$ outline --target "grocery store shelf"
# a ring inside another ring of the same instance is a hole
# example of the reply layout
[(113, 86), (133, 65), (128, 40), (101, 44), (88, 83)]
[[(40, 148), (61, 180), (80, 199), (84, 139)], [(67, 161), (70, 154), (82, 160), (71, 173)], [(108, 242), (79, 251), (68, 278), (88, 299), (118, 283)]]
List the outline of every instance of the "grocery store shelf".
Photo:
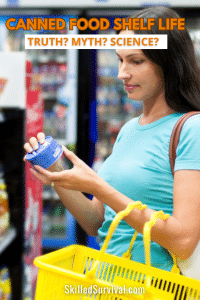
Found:
[(14, 228), (9, 228), (4, 235), (0, 237), (0, 254), (6, 249), (15, 238), (17, 235), (17, 230)]
[(66, 228), (67, 230), (65, 236), (47, 236), (43, 237), (43, 239), (42, 244), (43, 248), (59, 248), (68, 246), (77, 243), (76, 234), (76, 222), (74, 217), (68, 212), (66, 220)]

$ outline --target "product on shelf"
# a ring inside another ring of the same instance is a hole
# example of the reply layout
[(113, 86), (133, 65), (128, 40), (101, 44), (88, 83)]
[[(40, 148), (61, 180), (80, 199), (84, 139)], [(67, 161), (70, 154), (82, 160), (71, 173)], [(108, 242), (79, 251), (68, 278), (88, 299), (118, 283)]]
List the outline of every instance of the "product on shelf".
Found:
[(97, 88), (97, 113), (100, 115), (107, 113), (108, 96), (108, 92), (109, 92), (107, 87), (106, 86), (104, 87), (100, 86), (98, 87)]
[(0, 300), (11, 300), (11, 281), (9, 271), (7, 267), (5, 266), (1, 268), (0, 273)]
[(52, 224), (50, 232), (51, 235), (61, 235), (65, 234), (66, 226), (66, 213), (65, 215), (66, 210), (64, 206), (62, 204), (58, 204), (54, 207), (52, 219)]
[(57, 135), (56, 138), (59, 139), (65, 139), (66, 137), (66, 117), (67, 107), (64, 105), (60, 104), (56, 104), (54, 107), (54, 110), (56, 114), (55, 126), (57, 131)]
[(109, 93), (108, 102), (109, 112), (112, 114), (119, 114), (120, 112), (120, 108), (121, 108), (120, 104), (121, 100), (121, 95), (120, 95), (116, 85), (112, 84), (111, 84), (109, 88)]
[(0, 179), (0, 235), (3, 235), (8, 227), (9, 227), (10, 223), (10, 215), (8, 201), (8, 195), (6, 191), (6, 185), (3, 180), (4, 179)]
[(65, 236), (66, 232), (66, 217), (67, 219), (66, 211), (65, 207), (60, 203), (59, 202), (55, 203), (55, 199), (51, 198), (49, 200), (45, 200), (43, 207), (43, 236), (48, 237), (60, 237)]
[(102, 50), (98, 50), (97, 55), (97, 63), (98, 67), (97, 71), (98, 77), (98, 83), (96, 92), (97, 100), (97, 107), (98, 129), (98, 141), (96, 145), (96, 156), (94, 161), (93, 168), (97, 171), (100, 167), (103, 162), (112, 152), (113, 146), (116, 140), (118, 134), (121, 128), (128, 120), (141, 114), (142, 108), (142, 102), (132, 100), (128, 99), (127, 93), (124, 88), (122, 81), (118, 79), (118, 61), (117, 56), (114, 50), (108, 50), (104, 49)]
[(49, 136), (47, 135), (54, 137), (52, 138), (56, 138), (57, 134), (57, 130), (54, 124), (55, 124), (56, 118), (56, 113), (54, 111), (50, 110), (49, 111), (45, 111), (44, 114), (44, 131), (47, 136)]
[(47, 203), (46, 202), (43, 206), (42, 224), (42, 229), (43, 237), (45, 237), (49, 235), (51, 228), (51, 218), (50, 216), (51, 212), (51, 208), (49, 204)]
[[(31, 76), (27, 75), (27, 83), (29, 88), (31, 87), (32, 90), (40, 90), (40, 94), (42, 99), (51, 103), (46, 110), (46, 106), (45, 104), (44, 127), (44, 131), (46, 135), (50, 135), (55, 138), (60, 139), (66, 139), (66, 126), (67, 120), (66, 116), (61, 118), (58, 118), (56, 110), (57, 110), (56, 105), (59, 101), (58, 96), (58, 90), (62, 87), (66, 85), (68, 68), (68, 64), (67, 60), (68, 58), (66, 49), (33, 49), (35, 50), (24, 49), (24, 37), (25, 33), (34, 34), (40, 33), (39, 32), (31, 30), (27, 32), (22, 31), (14, 33), (8, 30), (8, 36), (7, 40), (10, 51), (16, 51), (25, 50), (30, 64), (32, 65), (31, 72)], [(66, 33), (67, 28), (60, 31), (55, 31), (53, 30), (45, 32), (45, 34), (61, 34)], [(13, 42), (16, 41), (17, 43)]]

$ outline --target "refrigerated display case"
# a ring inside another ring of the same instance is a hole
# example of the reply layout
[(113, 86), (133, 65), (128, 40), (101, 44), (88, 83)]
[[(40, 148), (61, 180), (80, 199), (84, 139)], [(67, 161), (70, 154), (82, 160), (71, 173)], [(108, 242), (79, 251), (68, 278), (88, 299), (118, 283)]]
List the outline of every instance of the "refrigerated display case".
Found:
[[(0, 99), (0, 107), (9, 106), (9, 118), (22, 111), (20, 119), (23, 124), (17, 126), (20, 131), (19, 136), (20, 144), (20, 163), (13, 155), (12, 160), (13, 167), (17, 162), (21, 167), (20, 175), (18, 179), (26, 180), (26, 185), (22, 180), (20, 188), (24, 193), (26, 190), (26, 205), (22, 193), (17, 215), (18, 220), (13, 223), (18, 222), (20, 228), (10, 227), (8, 232), (1, 238), (0, 255), (0, 267), (7, 264), (11, 275), (12, 286), (14, 293), (13, 300), (18, 299), (34, 299), (34, 295), (37, 273), (37, 269), (33, 264), (34, 258), (42, 253), (42, 245), (44, 253), (50, 251), (54, 248), (76, 243), (76, 224), (75, 220), (58, 199), (52, 188), (46, 187), (42, 193), (41, 183), (35, 183), (27, 162), (25, 171), (24, 169), (23, 154), (24, 156), (23, 144), (32, 136), (36, 136), (37, 132), (43, 131), (48, 135), (52, 135), (60, 145), (68, 146), (71, 150), (75, 150), (76, 146), (77, 132), (77, 103), (76, 96), (77, 72), (76, 68), (77, 60), (77, 52), (76, 50), (69, 53), (65, 50), (35, 51), (34, 53), (24, 50), (24, 31), (11, 32), (4, 28), (6, 19), (11, 16), (1, 17), (1, 31), (4, 30), (4, 39), (2, 39), (2, 55), (10, 55), (19, 54), (26, 56), (26, 81), (25, 78), (25, 63), (18, 66), (18, 74), (14, 73), (10, 75), (9, 83), (12, 88), (12, 93), (6, 88), (3, 90), (5, 83), (2, 79), (0, 85), (1, 98)], [(29, 90), (29, 93), (24, 92), (24, 98), (19, 91), (21, 86), (18, 81), (24, 65), (24, 75), (23, 82)], [(7, 123), (7, 110), (0, 113), (0, 125)], [(41, 214), (41, 209), (35, 199), (41, 196), (43, 203), (43, 214)], [(63, 158), (63, 163), (66, 168), (70, 168), (71, 164), (68, 160)], [(0, 69), (1, 73), (5, 69), (12, 69), (12, 61), (5, 67)], [(15, 260), (12, 255), (13, 246), (16, 250)], [(10, 141), (12, 145), (17, 150), (19, 146)], [(6, 143), (6, 138), (2, 134), (3, 138), (2, 143)], [(44, 116), (44, 127), (42, 128), (41, 123)], [(34, 101), (38, 98), (39, 107)], [(13, 208), (11, 214), (11, 221), (13, 217)], [(7, 168), (6, 170), (6, 181), (7, 179)], [(29, 103), (25, 99), (30, 100)], [(1, 62), (4, 61), (1, 57)], [(17, 192), (14, 191), (17, 197)]]
[[(37, 269), (33, 264), (34, 258), (42, 253), (41, 217), (42, 205), (41, 196), (42, 198), (41, 184), (38, 180), (28, 177), (28, 168), (24, 164), (23, 159), (24, 153), (23, 146), (25, 142), (25, 136), (28, 126), (27, 117), (25, 108), (13, 107), (6, 107), (0, 105), (2, 118), (0, 123), (1, 133), (0, 141), (1, 143), (0, 155), (1, 171), (1, 182), (3, 179), (4, 192), (4, 202), (6, 197), (9, 204), (9, 217), (5, 212), (6, 207), (0, 200), (0, 209), (5, 208), (0, 215), (3, 217), (4, 226), (0, 226), (4, 229), (0, 236), (0, 267), (4, 275), (1, 279), (5, 281), (1, 284), (8, 286), (11, 292), (10, 298), (2, 298), (5, 299), (33, 299), (35, 288), (37, 273)], [(27, 100), (37, 100), (36, 94), (31, 97), (28, 91), (25, 96)], [(4, 62), (7, 63), (1, 52), (0, 59), (4, 58)], [(25, 77), (21, 83), (25, 84)], [(13, 106), (16, 104), (13, 99)], [(17, 56), (13, 57), (16, 61)], [(5, 224), (9, 225), (6, 229)], [(8, 294), (3, 296), (8, 297)]]
[[(49, 71), (45, 71), (47, 74), (41, 79), (38, 80), (40, 85), (42, 80), (42, 85), (41, 87), (45, 105), (44, 122), (44, 133), (53, 137), (58, 143), (58, 144), (67, 146), (71, 151), (76, 151), (77, 135), (77, 54), (77, 50), (63, 50), (57, 49), (55, 50), (49, 50), (49, 56), (54, 56), (54, 61), (50, 60), (49, 65)], [(74, 218), (59, 200), (57, 195), (50, 186), (44, 186), (43, 203), (43, 247), (52, 248), (57, 248), (66, 246), (77, 242), (76, 235), (76, 222)], [(62, 159), (62, 163), (65, 169), (71, 168), (71, 164), (63, 155)], [(64, 18), (67, 24), (69, 16)], [(68, 33), (66, 29), (64, 33)], [(46, 73), (42, 72), (43, 76)], [(45, 64), (44, 70), (47, 66)]]
[[(40, 90), (40, 96), (44, 102), (44, 123), (43, 130), (46, 136), (51, 136), (61, 145), (65, 145), (71, 150), (75, 151), (77, 138), (77, 56), (77, 50), (57, 49), (33, 50), (25, 50), (25, 34), (31, 33), (32, 34), (42, 33), (49, 34), (75, 34), (76, 30), (68, 32), (67, 28), (57, 31), (26, 31), (22, 30), (16, 31), (6, 30), (6, 35), (4, 49), (6, 51), (25, 51), (27, 58), (29, 62), (28, 69), (30, 85), (32, 91)], [(42, 227), (43, 233), (43, 248), (57, 248), (72, 244), (77, 242), (76, 237), (76, 221), (63, 205), (58, 199), (57, 195), (50, 186), (44, 186), (43, 193), (43, 223)], [(70, 17), (76, 17), (72, 15), (62, 15), (62, 19), (64, 19), (67, 25)], [(70, 162), (63, 157), (63, 165), (67, 168), (71, 167)], [(5, 23), (9, 16), (3, 18), (2, 23)], [(32, 17), (29, 15), (23, 16), (24, 20), (28, 17)], [(46, 14), (45, 18), (54, 16)], [(44, 17), (44, 15), (37, 15), (37, 17)], [(13, 16), (18, 20), (20, 16)]]
[[(25, 195), (24, 218), (24, 234), (23, 267), (23, 278), (22, 299), (34, 299), (35, 290), (36, 286), (37, 274), (37, 268), (33, 262), (36, 257), (42, 254), (42, 199), (43, 187), (41, 182), (31, 173), (29, 164), (26, 160), (25, 165), (25, 182), (24, 187)], [(42, 130), (43, 126), (43, 111), (44, 107), (42, 98), (39, 91), (32, 91), (28, 89), (31, 85), (31, 81), (28, 80), (30, 64), (29, 60), (26, 64), (26, 70), (28, 71), (26, 74), (26, 85), (27, 89), (26, 96), (26, 112), (25, 131), (25, 135), (24, 140), (27, 140), (31, 136), (35, 136), (37, 132)]]
[[(23, 271), (22, 256), (24, 243), (23, 236), (24, 225), (23, 214), (23, 207), (25, 202), (24, 195), (24, 170), (23, 157), (24, 127), (25, 111), (22, 109), (2, 108), (1, 113), (2, 117), (0, 122), (1, 134), (0, 141), (1, 145), (0, 154), (1, 170), (1, 180), (3, 180), (6, 186), (6, 194), (7, 192), (10, 215), (9, 227), (5, 231), (0, 237), (0, 272), (3, 276), (0, 275), (0, 288), (2, 297), (12, 297), (12, 300), (22, 299), (22, 283)], [(16, 161), (12, 163), (14, 156)]]
[[(25, 109), (27, 96), (25, 84), (25, 53), (4, 53), (0, 52), (0, 79), (5, 85), (3, 89), (1, 85), (0, 104), (0, 124), (1, 132), (0, 141), (1, 145), (0, 154), (0, 162), (1, 168), (0, 172), (1, 182), (0, 208), (1, 212), (0, 256), (1, 282), (0, 284), (4, 299), (11, 299), (11, 294), (13, 300), (22, 298), (23, 282), (24, 271), (23, 260), (24, 250), (26, 239), (24, 232), (25, 230), (25, 219), (27, 215), (26, 206), (25, 186), (24, 177), (25, 172), (23, 158), (23, 146), (25, 139)], [(38, 238), (37, 248), (40, 253), (41, 248), (41, 244)], [(15, 290), (15, 295), (11, 292)]]

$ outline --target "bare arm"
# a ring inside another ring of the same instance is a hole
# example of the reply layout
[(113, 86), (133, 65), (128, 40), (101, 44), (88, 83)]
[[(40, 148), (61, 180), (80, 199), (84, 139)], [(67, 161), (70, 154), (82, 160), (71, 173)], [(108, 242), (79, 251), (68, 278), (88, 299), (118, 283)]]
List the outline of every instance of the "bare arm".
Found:
[[(174, 189), (174, 209), (173, 216), (165, 221), (159, 220), (152, 230), (152, 240), (156, 242), (182, 259), (187, 259), (193, 252), (200, 238), (200, 187), (194, 184), (200, 182), (200, 171), (188, 171), (184, 170), (175, 172)], [(117, 213), (125, 208), (132, 200), (114, 189), (102, 180), (99, 180), (97, 184), (96, 195), (93, 199), (96, 209), (100, 203), (104, 203), (110, 206)], [(138, 232), (142, 233), (145, 222), (149, 221), (151, 216), (155, 211), (148, 208), (143, 211), (135, 210), (126, 217), (125, 220), (129, 225), (135, 228)], [(87, 213), (87, 204), (84, 210), (82, 199), (80, 197), (80, 205), (82, 205), (82, 216), (84, 221), (84, 214)], [(93, 221), (90, 227), (91, 229), (94, 223)], [(75, 204), (74, 211), (77, 209)], [(91, 218), (92, 216), (92, 210), (91, 212)], [(95, 216), (94, 212), (93, 216)]]
[[(63, 204), (68, 210), (75, 218), (80, 225), (86, 232), (89, 235), (93, 236), (97, 236), (97, 231), (101, 226), (103, 222), (104, 218), (104, 206), (102, 202), (100, 202), (95, 196), (91, 201), (82, 193), (78, 191), (69, 190), (55, 185), (54, 188)], [(59, 171), (63, 171), (63, 168), (60, 159), (53, 165), (47, 169), (54, 172)], [(36, 172), (34, 176), (39, 176)]]
[(104, 208), (103, 203), (99, 201), (96, 197), (93, 197), (92, 201), (90, 200), (80, 192), (79, 191), (67, 190), (63, 188), (59, 187), (55, 187), (55, 189), (60, 199), (64, 205), (68, 210), (75, 218), (80, 225), (86, 232), (89, 235), (93, 236), (97, 236), (97, 231), (101, 226), (103, 222), (104, 218)]
[[(174, 208), (173, 215), (165, 221), (159, 220), (153, 228), (152, 233), (152, 240), (162, 246), (182, 259), (187, 259), (193, 252), (200, 238), (200, 221), (199, 217), (200, 213), (200, 185), (198, 184), (200, 181), (200, 171), (194, 170), (183, 170), (175, 172), (174, 183)], [(125, 209), (129, 203), (134, 201), (112, 187), (101, 178), (72, 153), (66, 149), (65, 154), (72, 162), (74, 165), (73, 169), (59, 173), (49, 173), (45, 170), (40, 168), (38, 170), (54, 181), (56, 186), (62, 186), (67, 189), (80, 190), (92, 194), (101, 202), (109, 206), (117, 213)], [(155, 211), (151, 209), (147, 208), (143, 211), (135, 209), (125, 218), (125, 221), (139, 232), (142, 233), (145, 222), (149, 221), (151, 216)]]
[[(181, 170), (175, 172), (174, 185), (174, 207), (173, 216), (166, 220), (165, 221), (159, 220), (153, 228), (151, 236), (152, 240), (159, 244), (182, 259), (187, 259), (193, 252), (200, 238), (200, 171), (194, 170)], [(125, 209), (126, 207), (132, 200), (114, 189), (107, 184), (99, 181), (95, 193), (98, 199), (111, 207), (116, 212), (118, 212)], [(127, 223), (141, 233), (143, 232), (144, 223), (150, 220), (151, 215), (156, 211), (148, 208), (142, 211), (136, 209), (129, 214), (126, 218), (124, 218)]]

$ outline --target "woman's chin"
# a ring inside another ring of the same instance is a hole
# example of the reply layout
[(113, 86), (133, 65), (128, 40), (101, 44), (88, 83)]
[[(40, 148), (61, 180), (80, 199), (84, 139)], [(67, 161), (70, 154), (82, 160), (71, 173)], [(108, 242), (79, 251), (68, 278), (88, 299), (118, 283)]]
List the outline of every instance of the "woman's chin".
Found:
[(138, 102), (142, 102), (143, 100), (142, 101), (141, 97), (137, 97), (131, 94), (128, 94), (128, 98), (131, 100), (133, 100)]

